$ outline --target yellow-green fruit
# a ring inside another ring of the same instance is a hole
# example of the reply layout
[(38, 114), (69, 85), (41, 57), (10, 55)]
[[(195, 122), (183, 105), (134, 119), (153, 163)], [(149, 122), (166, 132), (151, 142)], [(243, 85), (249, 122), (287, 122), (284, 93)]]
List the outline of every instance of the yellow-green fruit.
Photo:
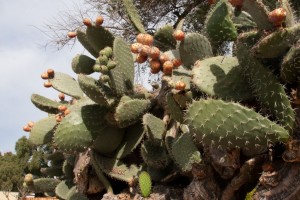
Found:
[(26, 185), (32, 185), (33, 183), (33, 175), (31, 174), (26, 174), (24, 178), (24, 183), (25, 181)]
[(151, 192), (151, 187), (152, 183), (151, 182), (151, 178), (149, 174), (145, 171), (142, 171), (139, 176), (139, 185), (141, 193), (141, 195), (145, 198), (149, 196)]

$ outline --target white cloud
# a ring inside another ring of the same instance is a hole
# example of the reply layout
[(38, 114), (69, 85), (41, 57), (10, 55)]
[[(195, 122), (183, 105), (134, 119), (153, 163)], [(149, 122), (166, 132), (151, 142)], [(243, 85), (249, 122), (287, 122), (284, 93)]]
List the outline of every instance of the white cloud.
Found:
[(1, 26), (0, 39), (0, 91), (1, 95), (0, 102), (0, 134), (2, 138), (0, 145), (0, 152), (13, 151), (16, 140), (27, 133), (22, 132), (22, 127), (30, 120), (36, 121), (47, 115), (34, 107), (30, 100), (31, 93), (37, 93), (54, 99), (58, 93), (51, 89), (47, 89), (43, 87), (43, 81), (39, 75), (48, 68), (52, 68), (58, 71), (65, 72), (74, 76), (71, 69), (71, 61), (75, 54), (82, 51), (82, 47), (78, 45), (71, 50), (66, 48), (60, 51), (53, 51), (53, 49), (43, 49), (37, 44), (45, 44), (47, 40), (46, 36), (35, 27), (43, 26), (45, 22), (57, 15), (59, 11), (62, 11), (72, 4), (71, 0), (29, 0), (25, 1), (0, 1), (0, 22)]

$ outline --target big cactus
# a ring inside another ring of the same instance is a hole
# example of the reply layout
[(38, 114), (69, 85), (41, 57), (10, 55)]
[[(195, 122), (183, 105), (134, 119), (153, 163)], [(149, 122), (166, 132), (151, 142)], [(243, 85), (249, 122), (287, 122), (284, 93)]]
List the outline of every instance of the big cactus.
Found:
[[(290, 174), (299, 171), (299, 156), (297, 142), (299, 138), (299, 126), (294, 109), (299, 105), (299, 74), (297, 66), (299, 39), (299, 25), (294, 18), (289, 1), (228, 0), (210, 1), (212, 9), (207, 14), (202, 33), (186, 33), (181, 30), (183, 24), (175, 30), (171, 25), (164, 26), (153, 33), (147, 33), (132, 1), (124, 0), (124, 7), (138, 34), (135, 41), (130, 44), (120, 37), (116, 37), (99, 23), (86, 23), (86, 30), (80, 29), (76, 33), (78, 40), (96, 59), (83, 55), (77, 55), (72, 62), (72, 69), (78, 76), (77, 80), (65, 74), (49, 70), (42, 78), (47, 79), (46, 85), (73, 98), (70, 102), (63, 100), (56, 102), (37, 94), (32, 95), (31, 101), (41, 110), (47, 112), (49, 116), (23, 129), (30, 132), (30, 141), (37, 145), (49, 145), (53, 148), (49, 157), (51, 164), (42, 171), (50, 176), (56, 175), (56, 179), (47, 179), (25, 180), (29, 189), (41, 192), (55, 192), (60, 199), (85, 199), (104, 190), (111, 195), (120, 191), (117, 182), (125, 182), (131, 189), (131, 194), (140, 193), (137, 189), (138, 178), (147, 174), (147, 183), (158, 184), (172, 185), (185, 178), (186, 182), (182, 199), (242, 199), (246, 197), (254, 199), (292, 199), (300, 193), (299, 187), (294, 187), (293, 194), (279, 190), (277, 184), (283, 184), (283, 187), (293, 187)], [(151, 91), (134, 84), (135, 63), (146, 63), (152, 74), (161, 74), (161, 83)], [(224, 43), (231, 42), (233, 51), (230, 55), (217, 55), (215, 50)], [(289, 175), (284, 178), (278, 175), (275, 186), (267, 177), (277, 173)], [(143, 196), (151, 196), (148, 184), (146, 190), (141, 186)], [(51, 182), (51, 188), (41, 187), (39, 182)], [(88, 76), (97, 73), (98, 79)]]

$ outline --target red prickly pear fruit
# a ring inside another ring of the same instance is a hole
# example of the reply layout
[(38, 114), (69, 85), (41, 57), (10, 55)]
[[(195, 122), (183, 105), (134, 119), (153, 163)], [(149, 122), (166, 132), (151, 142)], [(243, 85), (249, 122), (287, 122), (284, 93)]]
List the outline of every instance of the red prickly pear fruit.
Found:
[(44, 87), (48, 88), (52, 87), (52, 83), (50, 81), (46, 81), (45, 83), (44, 81)]
[(84, 20), (83, 18), (83, 24), (87, 26), (87, 27), (91, 27), (92, 26), (92, 22), (89, 18), (85, 18)]
[(185, 90), (186, 84), (182, 81), (177, 81), (175, 85), (175, 89), (181, 91)]
[(144, 63), (148, 58), (148, 56), (140, 54), (138, 54), (135, 61), (138, 63)]
[(269, 21), (275, 26), (279, 26), (285, 21), (286, 17), (287, 14), (285, 9), (283, 8), (278, 8), (274, 10), (270, 12), (269, 11), (268, 17)]
[(160, 72), (161, 68), (161, 63), (157, 60), (151, 60), (150, 63), (151, 72), (152, 74), (156, 74)]
[(61, 122), (63, 118), (63, 117), (59, 114), (55, 116), (55, 118), (57, 122)]
[(23, 128), (24, 131), (26, 132), (30, 132), (31, 131), (31, 127), (27, 125), (26, 124)]
[(49, 78), (53, 78), (54, 76), (55, 71), (52, 69), (48, 69), (47, 72)]
[(77, 36), (77, 33), (75, 32), (68, 32), (67, 36), (70, 38), (73, 38)]
[(34, 122), (30, 121), (29, 121), (27, 125), (31, 128), (34, 126)]
[(59, 93), (59, 95), (58, 96), (61, 101), (64, 101), (65, 99), (65, 94), (63, 93)]
[(150, 46), (152, 45), (154, 40), (153, 36), (149, 34), (145, 34), (143, 40), (142, 44)]
[(104, 20), (103, 16), (98, 16), (97, 18), (96, 16), (96, 21), (95, 22), (96, 26), (101, 26), (103, 24)]
[(49, 76), (47, 72), (45, 72), (41, 74), (41, 78), (45, 80), (50, 78), (49, 77)]
[(181, 30), (176, 30), (173, 32), (173, 36), (175, 40), (179, 41), (183, 41), (185, 37), (185, 33)]
[(68, 109), (67, 108), (64, 112), (64, 114), (65, 116), (69, 114), (70, 114), (71, 111)]
[(144, 42), (142, 42), (145, 35), (145, 33), (139, 33), (136, 38), (137, 42), (142, 44)]
[(140, 43), (135, 43), (131, 44), (131, 52), (136, 54), (139, 53), (139, 52), (143, 45)]
[(173, 70), (173, 63), (170, 61), (166, 61), (165, 63), (164, 61), (163, 68), (163, 73), (166, 75), (171, 75)]
[(156, 47), (151, 47), (150, 54), (149, 52), (149, 57), (153, 59), (158, 59), (160, 55), (160, 50)]
[(142, 45), (141, 49), (140, 47), (140, 52), (138, 52), (142, 55), (147, 56), (150, 54), (151, 50), (151, 48), (150, 47), (146, 45)]
[(182, 62), (181, 59), (177, 59), (175, 57), (172, 61), (172, 62), (174, 66), (174, 68), (178, 68), (181, 64), (182, 66)]
[(169, 57), (165, 54), (161, 54), (159, 57), (159, 59), (162, 64), (166, 62), (167, 61), (169, 61)]
[(67, 106), (63, 105), (59, 105), (58, 108), (59, 111), (64, 112), (66, 109), (67, 111)]

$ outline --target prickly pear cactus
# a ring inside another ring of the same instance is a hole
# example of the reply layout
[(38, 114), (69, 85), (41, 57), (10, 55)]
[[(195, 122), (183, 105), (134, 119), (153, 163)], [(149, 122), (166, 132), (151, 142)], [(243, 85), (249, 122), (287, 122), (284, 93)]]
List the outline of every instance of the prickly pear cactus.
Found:
[[(295, 199), (300, 193), (300, 187), (297, 186), (300, 156), (299, 139), (300, 74), (298, 69), (300, 29), (289, 1), (245, 0), (225, 0), (207, 1), (211, 7), (202, 23), (204, 29), (187, 33), (183, 31), (188, 27), (182, 19), (178, 25), (167, 24), (150, 33), (143, 24), (142, 19), (133, 0), (124, 0), (120, 2), (138, 34), (132, 44), (122, 37), (113, 35), (102, 23), (100, 16), (94, 21), (84, 19), (85, 26), (73, 33), (81, 44), (94, 58), (81, 54), (76, 55), (71, 62), (75, 77), (49, 69), (40, 76), (46, 81), (43, 86), (60, 91), (59, 100), (55, 101), (34, 93), (31, 98), (32, 103), (42, 111), (46, 112), (49, 116), (34, 123), (28, 123), (23, 129), (30, 132), (29, 140), (47, 152), (46, 163), (40, 171), (48, 178), (40, 178), (26, 174), (24, 186), (35, 192), (54, 194), (61, 199), (88, 199), (95, 195), (103, 195), (106, 191), (110, 196), (128, 187), (131, 196), (140, 193), (145, 197), (155, 197), (150, 185), (169, 187), (176, 185), (184, 188), (184, 199), (219, 199), (223, 200), (238, 199)], [(151, 92), (140, 85), (135, 85), (135, 67), (143, 62), (149, 69), (151, 74), (158, 74), (161, 82), (153, 85)], [(225, 43), (231, 51), (225, 55), (216, 53)], [(71, 97), (69, 101), (65, 101), (65, 95)]]

